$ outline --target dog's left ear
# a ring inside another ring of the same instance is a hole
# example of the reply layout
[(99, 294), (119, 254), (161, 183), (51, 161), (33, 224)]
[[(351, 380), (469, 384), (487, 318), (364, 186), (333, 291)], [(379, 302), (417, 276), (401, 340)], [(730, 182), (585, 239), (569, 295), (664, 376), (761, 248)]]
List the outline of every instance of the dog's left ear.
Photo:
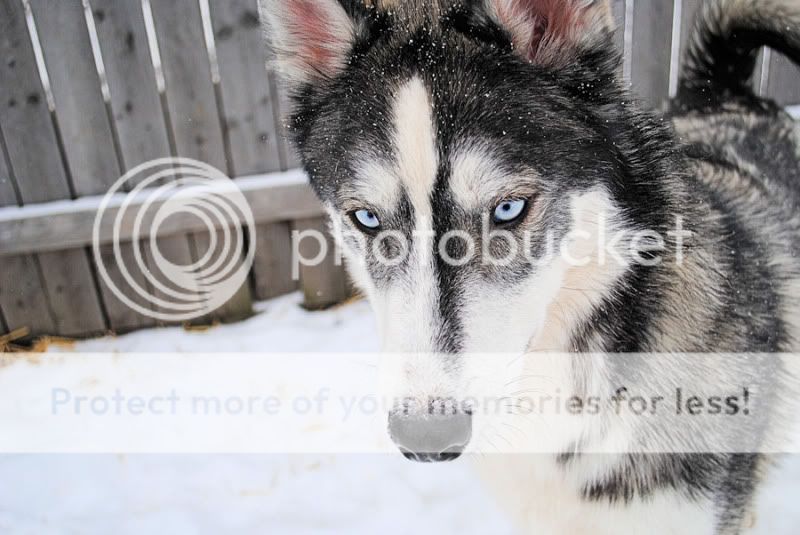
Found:
[(568, 65), (582, 52), (598, 47), (607, 46), (614, 31), (614, 21), (609, 0), (481, 0), (487, 15), (510, 35), (516, 52), (532, 63), (550, 67), (563, 67)]

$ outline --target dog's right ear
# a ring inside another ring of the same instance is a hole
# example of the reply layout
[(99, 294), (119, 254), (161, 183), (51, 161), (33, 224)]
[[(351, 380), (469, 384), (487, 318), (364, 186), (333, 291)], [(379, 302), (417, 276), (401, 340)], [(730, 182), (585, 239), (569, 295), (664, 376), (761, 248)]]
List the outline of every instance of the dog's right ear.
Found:
[(365, 31), (367, 17), (366, 8), (359, 8), (356, 2), (347, 2), (347, 8), (338, 0), (259, 0), (259, 8), (268, 43), (273, 50), (279, 70), (288, 83), (295, 87), (321, 79), (333, 78), (345, 68), (347, 60), (360, 34)]
[(609, 0), (477, 0), (477, 4), (491, 20), (505, 30), (511, 38), (516, 53), (531, 63), (551, 67), (564, 67), (573, 62), (582, 50), (591, 49), (611, 43), (609, 38), (614, 32), (614, 23)]

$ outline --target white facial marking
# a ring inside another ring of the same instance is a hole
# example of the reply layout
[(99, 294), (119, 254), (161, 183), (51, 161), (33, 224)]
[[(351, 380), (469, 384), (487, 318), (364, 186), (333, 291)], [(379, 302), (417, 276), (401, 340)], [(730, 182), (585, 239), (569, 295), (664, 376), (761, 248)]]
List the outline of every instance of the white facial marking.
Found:
[(502, 172), (498, 163), (487, 151), (477, 146), (471, 147), (457, 151), (451, 161), (452, 174), (450, 178), (449, 186), (457, 203), (467, 210), (475, 210), (484, 208), (486, 204), (494, 199), (512, 183), (512, 178)]
[(355, 166), (353, 180), (346, 193), (355, 199), (370, 203), (370, 206), (390, 212), (396, 209), (400, 201), (401, 188), (396, 170), (389, 166), (385, 165), (370, 155), (364, 155)]
[(435, 183), (439, 161), (436, 140), (436, 135), (430, 97), (428, 91), (420, 77), (414, 77), (401, 87), (397, 93), (393, 112), (394, 128), (394, 153), (397, 159), (398, 174), (413, 206), (420, 218), (424, 217), (426, 226), (431, 227), (430, 197)]

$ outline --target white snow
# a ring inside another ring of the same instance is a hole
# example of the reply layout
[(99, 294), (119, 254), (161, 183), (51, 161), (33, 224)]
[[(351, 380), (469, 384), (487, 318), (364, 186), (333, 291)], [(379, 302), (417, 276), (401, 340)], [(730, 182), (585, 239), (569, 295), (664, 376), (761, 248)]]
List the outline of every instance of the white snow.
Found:
[[(467, 462), (424, 466), (408, 462), (399, 455), (289, 454), (251, 455), (216, 454), (190, 455), (0, 455), (0, 533), (7, 534), (192, 534), (416, 533), (501, 534), (514, 532), (509, 520), (485, 492)], [(177, 328), (144, 331), (117, 338), (107, 338), (79, 343), (72, 351), (113, 353), (318, 352), (370, 352), (379, 348), (374, 322), (366, 303), (359, 302), (321, 313), (308, 313), (299, 307), (300, 296), (294, 295), (259, 305), (260, 314), (247, 321), (196, 333)], [(800, 518), (796, 505), (800, 481), (800, 461), (793, 458), (774, 471), (771, 482), (760, 497), (758, 534), (793, 534)], [(37, 365), (22, 362), (0, 369), (0, 383), (7, 377), (20, 389), (35, 388), (36, 374), (66, 374), (71, 364), (67, 358), (51, 365), (49, 360)], [(340, 359), (316, 372), (336, 380), (367, 380), (371, 371), (361, 364), (343, 370)], [(302, 372), (295, 367), (287, 366), (287, 374)]]

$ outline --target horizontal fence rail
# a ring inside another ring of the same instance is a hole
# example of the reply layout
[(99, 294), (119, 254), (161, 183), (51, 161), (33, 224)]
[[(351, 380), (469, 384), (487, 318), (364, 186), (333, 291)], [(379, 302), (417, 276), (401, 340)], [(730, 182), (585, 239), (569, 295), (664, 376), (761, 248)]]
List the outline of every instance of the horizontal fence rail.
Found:
[[(200, 324), (247, 317), (254, 302), (302, 289), (309, 308), (325, 307), (341, 301), (352, 293), (341, 266), (330, 256), (317, 266), (302, 266), (298, 283), (291, 266), (292, 232), (311, 230), (326, 232), (325, 214), (309, 187), (281, 125), (289, 107), (264, 46), (256, 0), (0, 0), (0, 333), (81, 337), (110, 332), (124, 332), (165, 323), (131, 308), (113, 292), (98, 271), (93, 254), (93, 222), (107, 192), (121, 176), (147, 162), (169, 157), (191, 158), (211, 165), (233, 179), (252, 211), (255, 227), (240, 255), (229, 260), (239, 266), (252, 254), (252, 270), (229, 300), (213, 312), (197, 320)], [(616, 42), (625, 55), (621, 74), (646, 104), (660, 109), (676, 91), (681, 61), (702, 0), (611, 0), (618, 27)], [(177, 265), (188, 265), (223, 251), (205, 224), (193, 217), (177, 215), (165, 220), (154, 237), (164, 258)], [(752, 85), (757, 92), (787, 106), (800, 105), (800, 70), (779, 54), (765, 49)], [(136, 221), (127, 215), (121, 218), (118, 248), (113, 246), (111, 228), (100, 228), (99, 246), (109, 280), (117, 287), (131, 286), (124, 269), (140, 254), (133, 240)], [(110, 199), (108, 214), (113, 217), (139, 182), (132, 180)], [(136, 213), (151, 198), (152, 187), (129, 203)], [(155, 270), (157, 259), (145, 253), (143, 264)], [(145, 274), (137, 274), (133, 283), (148, 287)], [(183, 178), (177, 172), (152, 186)], [(152, 288), (155, 295), (169, 295), (171, 288)], [(142, 228), (152, 227), (145, 215)], [(150, 206), (156, 211), (166, 199)], [(140, 302), (155, 310), (159, 306)]]
[[(108, 198), (97, 196), (84, 197), (74, 201), (62, 201), (0, 210), (0, 256), (88, 246), (94, 242), (93, 227), (98, 212), (105, 203), (105, 219), (114, 220), (121, 211), (120, 223), (116, 237), (110, 225), (101, 227), (97, 240), (102, 244), (110, 244), (116, 239), (129, 240), (133, 238), (135, 228), (140, 227), (139, 237), (143, 239), (156, 235), (162, 237), (205, 230), (205, 222), (188, 214), (180, 214), (169, 218), (157, 227), (151, 222), (162, 207), (175, 199), (165, 194), (160, 197), (145, 191), (137, 195), (116, 194)], [(253, 213), (256, 223), (262, 226), (276, 222), (320, 218), (325, 215), (321, 205), (310, 187), (304, 174), (298, 170), (288, 174), (234, 178), (236, 189), (242, 192)], [(214, 195), (213, 186), (204, 190), (204, 194)], [(212, 221), (214, 228), (221, 228), (222, 221)]]

